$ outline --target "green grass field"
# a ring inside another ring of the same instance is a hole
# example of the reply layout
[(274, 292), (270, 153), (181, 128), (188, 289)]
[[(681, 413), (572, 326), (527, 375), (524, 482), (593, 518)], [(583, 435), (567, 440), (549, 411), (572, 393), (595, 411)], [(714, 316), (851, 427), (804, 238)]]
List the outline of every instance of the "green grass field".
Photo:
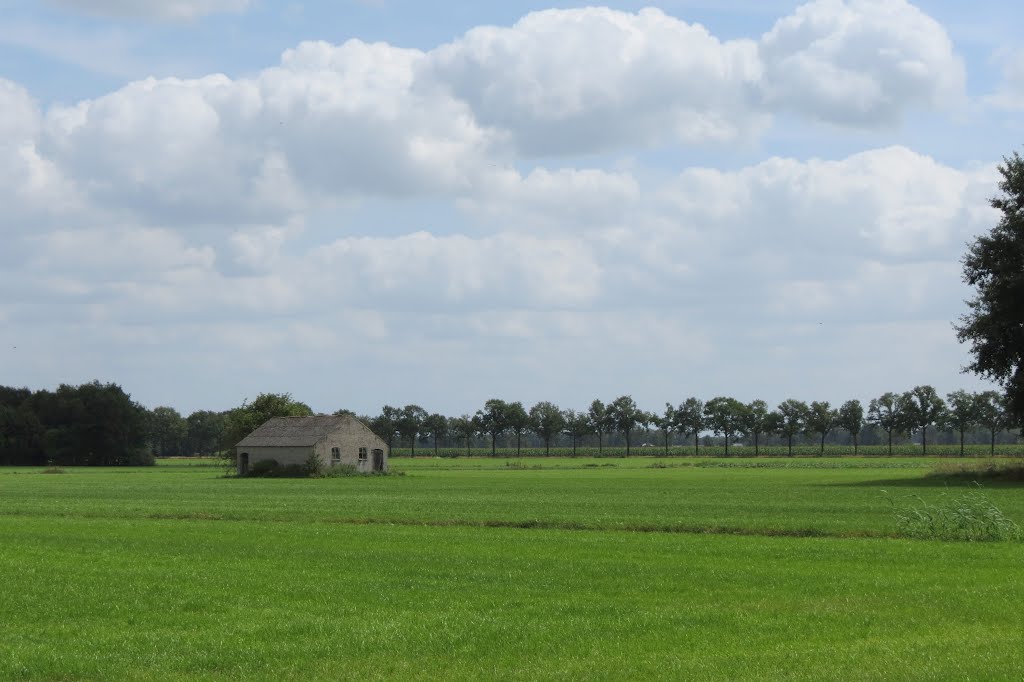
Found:
[[(1020, 679), (1024, 673), (1024, 542), (972, 543), (901, 539), (897, 535), (888, 498), (936, 500), (960, 491), (967, 483), (927, 477), (933, 462), (919, 459), (764, 460), (632, 459), (424, 459), (392, 461), (405, 476), (303, 480), (223, 478), (223, 469), (180, 460), (145, 469), (75, 469), (54, 476), (31, 469), (0, 469), (0, 679), (649, 679)], [(1011, 519), (1024, 523), (1024, 486), (991, 483), (985, 492)]]

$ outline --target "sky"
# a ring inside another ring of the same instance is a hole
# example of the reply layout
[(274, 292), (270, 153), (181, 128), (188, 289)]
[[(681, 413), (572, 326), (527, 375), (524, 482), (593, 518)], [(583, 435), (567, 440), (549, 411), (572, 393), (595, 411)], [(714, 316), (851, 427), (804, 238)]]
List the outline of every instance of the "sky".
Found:
[(758, 0), (631, 2), (348, 0), (316, 3), (263, 0), (0, 0), (0, 384), (40, 389), (95, 380), (117, 383), (145, 406), (223, 410), (266, 392), (287, 392), (318, 410), (377, 414), (383, 404), (414, 404), (449, 415), (475, 412), (490, 397), (578, 409), (628, 393), (648, 411), (691, 397), (845, 402), (930, 383), (941, 393), (990, 386), (960, 369), (970, 358), (952, 328), (972, 293), (960, 280), (965, 245), (999, 219), (987, 202), (997, 191), (999, 162), (1024, 144), (1024, 5), (1002, 1), (813, 0), (805, 3)]

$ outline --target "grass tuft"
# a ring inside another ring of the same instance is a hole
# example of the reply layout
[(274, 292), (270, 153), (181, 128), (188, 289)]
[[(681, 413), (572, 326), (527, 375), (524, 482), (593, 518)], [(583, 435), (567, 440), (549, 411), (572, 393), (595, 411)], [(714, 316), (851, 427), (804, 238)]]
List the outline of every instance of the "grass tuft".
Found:
[(889, 497), (899, 535), (910, 538), (955, 541), (980, 542), (1024, 540), (1024, 530), (1000, 510), (985, 494), (979, 486), (975, 489), (955, 496), (943, 494), (937, 502), (930, 503), (915, 495), (911, 502), (900, 505)]

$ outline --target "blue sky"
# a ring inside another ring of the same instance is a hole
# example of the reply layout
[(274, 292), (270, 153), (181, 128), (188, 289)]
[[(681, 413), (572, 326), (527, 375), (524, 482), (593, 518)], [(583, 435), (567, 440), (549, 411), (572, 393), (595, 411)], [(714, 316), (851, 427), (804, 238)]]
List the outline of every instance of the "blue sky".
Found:
[(320, 410), (378, 411), (383, 403), (415, 403), (449, 414), (472, 412), (490, 397), (575, 407), (629, 393), (647, 410), (695, 396), (843, 401), (930, 382), (942, 392), (985, 385), (958, 370), (968, 359), (950, 327), (970, 293), (958, 280), (963, 244), (996, 220), (985, 200), (995, 192), (995, 164), (1024, 141), (1024, 46), (1014, 29), (1024, 24), (1024, 10), (1012, 3), (857, 0), (613, 3), (351, 1), (324, 3), (245, 0), (59, 0), (0, 2), (0, 201), (8, 208), (0, 218), (0, 373), (3, 383), (41, 388), (96, 379), (117, 382), (147, 406), (224, 409), (264, 391), (288, 391)]

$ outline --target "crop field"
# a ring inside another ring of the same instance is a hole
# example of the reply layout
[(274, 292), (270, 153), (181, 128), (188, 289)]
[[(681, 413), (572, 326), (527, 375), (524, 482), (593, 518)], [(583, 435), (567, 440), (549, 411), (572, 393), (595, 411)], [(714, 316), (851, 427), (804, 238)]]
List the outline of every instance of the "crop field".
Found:
[[(973, 488), (966, 478), (934, 476), (935, 465), (950, 467), (950, 458), (563, 458), (418, 458), (392, 461), (405, 475), (316, 479), (236, 479), (211, 462), (179, 459), (140, 469), (68, 469), (56, 475), (29, 468), (0, 469), (0, 680), (589, 679), (781, 679), (786, 680), (1021, 679), (1024, 667), (1024, 542), (961, 542), (907, 538), (895, 522), (894, 507), (941, 503)], [(1024, 484), (995, 480), (984, 483), (983, 494), (1012, 520), (1024, 524)]]

